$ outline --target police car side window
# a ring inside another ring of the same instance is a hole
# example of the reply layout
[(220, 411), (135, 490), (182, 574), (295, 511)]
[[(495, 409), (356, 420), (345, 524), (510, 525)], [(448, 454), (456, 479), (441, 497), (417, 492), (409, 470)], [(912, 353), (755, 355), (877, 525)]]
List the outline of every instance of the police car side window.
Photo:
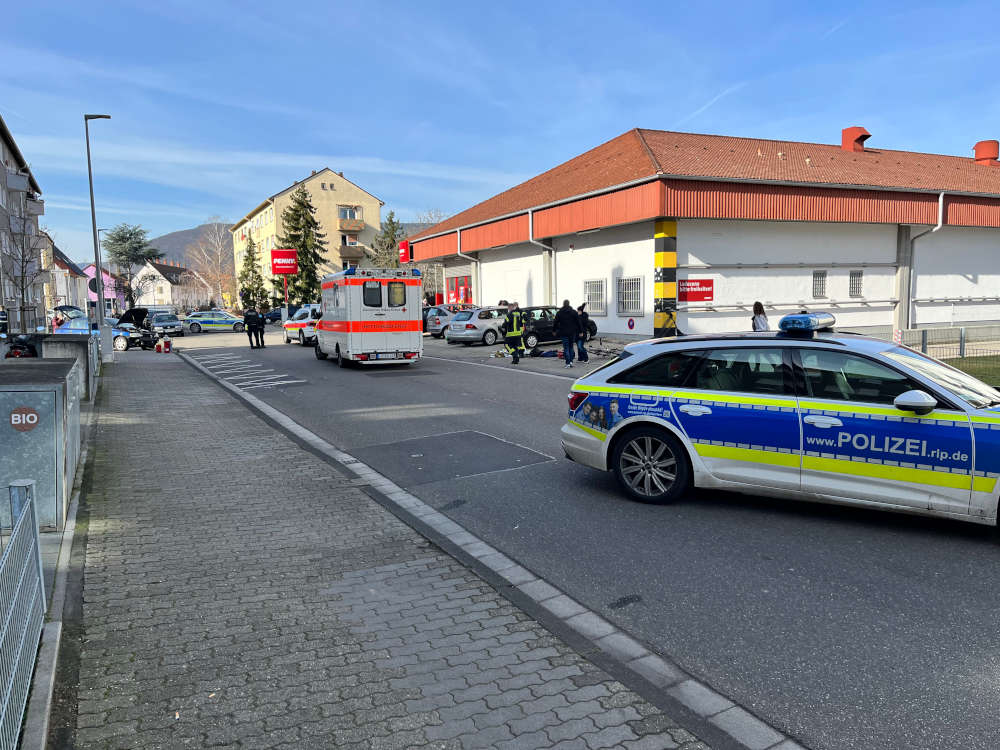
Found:
[(669, 387), (680, 387), (684, 385), (694, 365), (700, 359), (700, 352), (673, 352), (655, 357), (609, 379), (608, 383)]
[(834, 351), (799, 349), (799, 355), (803, 366), (808, 393), (815, 398), (891, 404), (897, 396), (908, 390), (921, 387), (899, 372), (863, 357)]
[(692, 386), (699, 389), (770, 394), (782, 394), (786, 393), (782, 360), (782, 350), (777, 348), (736, 348), (711, 350), (699, 363)]

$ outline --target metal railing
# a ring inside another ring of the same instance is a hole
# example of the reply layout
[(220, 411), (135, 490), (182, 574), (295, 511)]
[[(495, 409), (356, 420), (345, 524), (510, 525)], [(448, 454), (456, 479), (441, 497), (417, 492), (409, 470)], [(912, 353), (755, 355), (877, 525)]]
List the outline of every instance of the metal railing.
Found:
[(0, 564), (0, 673), (0, 750), (16, 750), (46, 611), (46, 602), (33, 481), (18, 481), (10, 485), (10, 506), (4, 509), (2, 524), (10, 527), (10, 536), (5, 539)]
[(948, 363), (979, 378), (992, 385), (1000, 385), (1000, 325), (990, 325), (893, 330), (885, 326), (865, 331), (869, 335), (902, 344)]

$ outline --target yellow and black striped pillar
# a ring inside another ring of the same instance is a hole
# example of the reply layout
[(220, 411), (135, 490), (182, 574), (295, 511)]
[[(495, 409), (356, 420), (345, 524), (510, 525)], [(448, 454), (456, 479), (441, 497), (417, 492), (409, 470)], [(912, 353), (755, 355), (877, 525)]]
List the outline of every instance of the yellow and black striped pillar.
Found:
[(654, 245), (655, 260), (654, 281), (654, 337), (676, 336), (677, 332), (676, 324), (677, 306), (677, 261), (676, 242), (677, 224), (676, 220), (657, 220), (655, 224)]

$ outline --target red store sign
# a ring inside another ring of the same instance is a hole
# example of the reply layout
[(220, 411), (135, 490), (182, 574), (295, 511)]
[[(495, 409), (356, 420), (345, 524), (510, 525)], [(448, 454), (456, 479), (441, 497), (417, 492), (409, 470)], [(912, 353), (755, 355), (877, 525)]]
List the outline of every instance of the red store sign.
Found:
[(714, 279), (687, 279), (678, 281), (678, 301), (714, 301)]
[(297, 250), (293, 249), (273, 249), (271, 252), (272, 275), (294, 275), (298, 273), (297, 256)]

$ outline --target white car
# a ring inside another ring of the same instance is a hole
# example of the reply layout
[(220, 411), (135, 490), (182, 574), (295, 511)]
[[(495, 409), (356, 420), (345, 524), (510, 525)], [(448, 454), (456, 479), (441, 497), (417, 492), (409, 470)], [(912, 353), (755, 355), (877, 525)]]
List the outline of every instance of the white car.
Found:
[(777, 332), (678, 337), (629, 344), (620, 357), (575, 382), (569, 395), (568, 423), (562, 428), (562, 446), (570, 460), (615, 474), (625, 493), (640, 501), (663, 502), (677, 498), (692, 485), (807, 500), (858, 505), (992, 524), (996, 524), (1000, 470), (1000, 392), (967, 374), (909, 348), (861, 335), (834, 332), (832, 314), (785, 315)]
[[(296, 313), (282, 324), (284, 341), (286, 344), (295, 341), (304, 346), (316, 343), (315, 322), (319, 319), (321, 306), (317, 304), (305, 304)], [(311, 322), (313, 327), (308, 328)]]

